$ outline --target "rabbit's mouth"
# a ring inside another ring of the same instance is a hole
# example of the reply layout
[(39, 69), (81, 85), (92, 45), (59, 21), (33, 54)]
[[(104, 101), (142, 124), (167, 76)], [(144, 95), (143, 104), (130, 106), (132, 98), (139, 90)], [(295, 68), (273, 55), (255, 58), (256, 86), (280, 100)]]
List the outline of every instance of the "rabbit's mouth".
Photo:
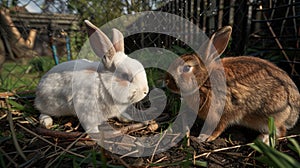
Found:
[(130, 98), (130, 104), (133, 104), (138, 102), (142, 100), (144, 98), (142, 97), (138, 97), (134, 96)]
[(137, 102), (135, 96), (135, 94), (130, 97), (129, 98), (129, 102), (132, 103), (136, 103)]
[(177, 84), (172, 76), (173, 75), (171, 75), (168, 73), (167, 72), (165, 79), (164, 78), (164, 83), (163, 85), (169, 90), (173, 93), (178, 94), (180, 94), (180, 90), (178, 86), (177, 85)]
[(133, 93), (129, 98), (129, 102), (132, 104), (139, 102), (147, 96), (147, 93), (145, 92), (144, 91), (142, 95), (142, 93), (137, 93), (139, 92), (135, 91)]
[(184, 97), (187, 96), (191, 96), (195, 94), (197, 94), (197, 90), (199, 93), (199, 88), (197, 87), (192, 90), (184, 91), (182, 91), (178, 94), (182, 94), (180, 95)]
[(180, 88), (180, 84), (178, 86), (178, 83), (185, 83), (183, 82), (185, 81), (177, 82), (175, 82), (174, 78), (168, 78), (170, 79), (166, 79), (165, 82), (166, 87), (173, 93), (178, 94), (182, 96), (190, 96), (194, 94), (198, 91), (199, 91), (199, 89), (198, 85), (193, 84), (191, 85), (195, 87), (189, 88), (191, 87), (187, 88), (185, 87), (187, 86), (181, 86)]

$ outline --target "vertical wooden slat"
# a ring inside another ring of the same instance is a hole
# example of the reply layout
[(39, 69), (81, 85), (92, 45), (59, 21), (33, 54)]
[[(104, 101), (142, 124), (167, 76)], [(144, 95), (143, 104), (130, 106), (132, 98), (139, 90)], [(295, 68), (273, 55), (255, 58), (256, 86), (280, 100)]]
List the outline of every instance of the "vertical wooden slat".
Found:
[(224, 12), (223, 9), (224, 11), (224, 0), (220, 0), (219, 3), (218, 18), (218, 29), (222, 27), (223, 25), (222, 24)]
[[(255, 11), (256, 15), (255, 13), (255, 19), (258, 20), (262, 20), (262, 13), (259, 9), (259, 6), (257, 6), (255, 7), (257, 8), (252, 10)], [(261, 29), (261, 24), (258, 22), (252, 22), (251, 24), (253, 25), (254, 23), (254, 30), (252, 31), (257, 32)]]
[(233, 26), (234, 22), (234, 18), (235, 10), (234, 5), (235, 7), (235, 1), (237, 0), (230, 0), (230, 6), (229, 21), (229, 25)]
[(251, 26), (251, 22), (253, 14), (253, 0), (250, 0), (248, 4), (248, 10), (247, 19), (247, 23), (245, 29), (246, 29), (246, 33), (245, 38), (246, 36), (245, 41), (244, 50), (246, 49), (248, 41), (249, 33), (250, 35)]

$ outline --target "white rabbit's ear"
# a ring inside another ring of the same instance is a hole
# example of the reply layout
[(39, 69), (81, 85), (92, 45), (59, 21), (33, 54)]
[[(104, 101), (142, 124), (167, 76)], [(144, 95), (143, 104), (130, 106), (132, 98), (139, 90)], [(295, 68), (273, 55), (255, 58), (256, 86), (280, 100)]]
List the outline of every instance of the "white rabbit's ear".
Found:
[(114, 28), (111, 30), (113, 31), (113, 35), (112, 42), (117, 53), (118, 52), (124, 52), (124, 38), (122, 33), (118, 30)]
[(98, 28), (90, 22), (87, 20), (85, 20), (85, 22), (87, 29), (90, 45), (94, 52), (98, 57), (102, 58), (104, 65), (105, 63), (106, 68), (110, 68), (113, 62), (113, 56), (115, 55), (116, 51), (116, 50), (114, 47), (114, 46), (108, 37)]
[(214, 33), (208, 41), (200, 47), (200, 51), (205, 51), (205, 53), (204, 58), (207, 64), (207, 65), (211, 63), (214, 60), (220, 57), (220, 56), (225, 50), (227, 46), (230, 39), (231, 34), (232, 30), (231, 26), (225, 26)]

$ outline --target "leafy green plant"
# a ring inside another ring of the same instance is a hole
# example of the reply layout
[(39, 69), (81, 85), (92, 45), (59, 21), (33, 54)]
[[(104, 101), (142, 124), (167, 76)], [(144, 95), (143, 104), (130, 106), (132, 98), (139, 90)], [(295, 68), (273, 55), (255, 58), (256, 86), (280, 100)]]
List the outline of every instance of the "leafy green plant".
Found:
[[(276, 130), (273, 117), (269, 119), (269, 141), (270, 145), (268, 145), (259, 140), (255, 140), (253, 145), (250, 146), (257, 151), (262, 154), (260, 157), (254, 158), (258, 161), (271, 167), (280, 168), (296, 168), (300, 167), (300, 163), (294, 158), (280, 151), (279, 151), (275, 148), (276, 134)], [(298, 153), (299, 157), (300, 155), (300, 148), (298, 142), (294, 139), (289, 139), (290, 143), (292, 144), (288, 145), (290, 149)]]
[(254, 145), (250, 146), (253, 148), (257, 151), (263, 155), (255, 159), (269, 166), (275, 167), (278, 168), (298, 168), (300, 167), (300, 163), (295, 159), (294, 158), (267, 145), (261, 141), (257, 140), (255, 140)]

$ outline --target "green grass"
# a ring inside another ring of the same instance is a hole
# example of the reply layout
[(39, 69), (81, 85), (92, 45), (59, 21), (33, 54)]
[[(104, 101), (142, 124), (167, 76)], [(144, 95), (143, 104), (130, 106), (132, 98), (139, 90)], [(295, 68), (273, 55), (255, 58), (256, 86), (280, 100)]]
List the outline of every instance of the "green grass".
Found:
[(33, 58), (30, 58), (21, 60), (17, 62), (13, 61), (10, 60), (5, 62), (2, 68), (0, 76), (0, 81), (1, 85), (0, 88), (0, 92), (7, 92), (5, 91), (14, 92), (20, 92), (30, 90), (34, 90), (37, 85), (39, 81), (41, 76), (45, 73), (52, 67), (54, 66), (54, 62), (52, 58), (53, 57), (37, 57)]
[(39, 58), (28, 59), (24, 59), (21, 61), (16, 62), (12, 61), (9, 61), (5, 62), (2, 68), (0, 77), (1, 79), (1, 85), (0, 90), (1, 92), (12, 91), (18, 92), (23, 91), (30, 90), (34, 90), (36, 86), (40, 79), (40, 77), (54, 65), (52, 58), (48, 57), (37, 57)]

